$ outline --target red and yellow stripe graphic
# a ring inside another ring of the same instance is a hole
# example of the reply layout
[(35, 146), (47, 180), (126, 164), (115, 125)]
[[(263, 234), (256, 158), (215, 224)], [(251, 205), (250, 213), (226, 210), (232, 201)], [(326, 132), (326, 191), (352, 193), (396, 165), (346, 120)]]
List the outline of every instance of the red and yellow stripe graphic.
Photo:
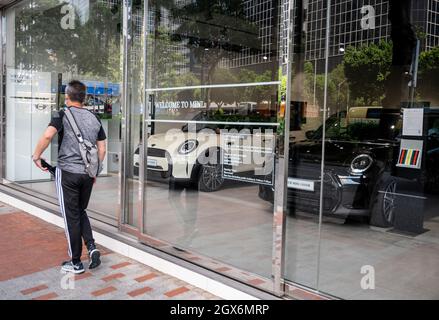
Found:
[(416, 166), (419, 158), (420, 152), (419, 150), (413, 149), (401, 149), (401, 150), (398, 162), (399, 165), (412, 166)]

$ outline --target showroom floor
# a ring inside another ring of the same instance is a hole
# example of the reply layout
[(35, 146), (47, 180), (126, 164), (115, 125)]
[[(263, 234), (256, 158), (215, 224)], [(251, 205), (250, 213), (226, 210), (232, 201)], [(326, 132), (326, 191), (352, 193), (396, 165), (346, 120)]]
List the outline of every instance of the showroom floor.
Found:
[[(317, 280), (317, 266), (319, 262), (319, 290), (343, 298), (383, 299), (390, 298), (439, 299), (439, 217), (434, 208), (439, 208), (439, 198), (428, 198), (425, 202), (425, 216), (424, 227), (427, 231), (417, 236), (409, 236), (378, 228), (371, 228), (365, 223), (327, 219), (322, 226), (321, 235), (320, 262), (317, 258), (318, 248), (318, 225), (314, 216), (304, 215), (288, 217), (286, 243), (286, 278), (315, 289)], [(272, 208), (270, 204), (258, 198), (258, 186), (243, 184), (232, 184), (217, 192), (205, 193), (182, 190), (169, 190), (168, 184), (153, 181), (148, 183), (147, 194), (147, 230), (150, 235), (192, 250), (200, 254), (208, 256), (235, 267), (271, 278)], [(98, 179), (89, 208), (99, 211), (112, 213), (118, 205), (117, 175)], [(375, 289), (363, 290), (360, 285), (362, 277), (361, 268), (367, 264), (375, 268)], [(44, 182), (27, 185), (54, 194), (54, 182)]]

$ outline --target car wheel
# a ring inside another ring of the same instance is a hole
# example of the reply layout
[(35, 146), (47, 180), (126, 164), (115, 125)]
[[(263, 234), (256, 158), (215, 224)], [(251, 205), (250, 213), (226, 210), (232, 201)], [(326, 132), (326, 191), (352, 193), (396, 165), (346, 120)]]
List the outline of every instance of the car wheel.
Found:
[[(209, 148), (204, 151), (203, 158), (200, 157), (197, 161), (196, 168), (195, 166), (192, 175), (191, 179), (193, 182), (194, 186), (198, 188), (198, 190), (206, 192), (212, 192), (216, 191), (220, 189), (224, 183), (224, 179), (222, 176), (222, 171), (223, 169), (221, 161), (221, 150), (214, 148)], [(212, 163), (210, 156), (211, 157), (215, 157), (216, 161)]]
[(372, 203), (371, 208), (370, 224), (374, 226), (381, 227), (389, 227), (393, 226), (395, 219), (396, 207), (395, 209), (396, 199), (396, 191), (397, 183), (396, 179), (390, 177), (377, 184), (378, 188), (376, 189)]
[(219, 190), (222, 186), (224, 182), (224, 178), (222, 176), (222, 164), (207, 164), (201, 166), (200, 169), (198, 179), (198, 187), (200, 191), (211, 192)]

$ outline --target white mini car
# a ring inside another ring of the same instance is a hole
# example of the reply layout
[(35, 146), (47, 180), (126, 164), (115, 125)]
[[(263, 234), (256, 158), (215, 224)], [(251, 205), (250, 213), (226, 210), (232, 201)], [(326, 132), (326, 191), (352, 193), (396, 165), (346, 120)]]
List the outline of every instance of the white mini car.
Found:
[[(202, 191), (210, 192), (219, 190), (224, 183), (225, 176), (249, 172), (251, 177), (259, 169), (266, 170), (268, 159), (272, 164), (271, 157), (273, 152), (271, 147), (268, 152), (260, 153), (261, 157), (259, 161), (254, 161), (253, 150), (262, 150), (253, 148), (256, 141), (265, 146), (274, 145), (274, 135), (268, 135), (259, 133), (253, 134), (244, 134), (236, 132), (230, 140), (230, 135), (219, 130), (225, 128), (211, 128), (197, 124), (198, 128), (192, 130), (186, 125), (181, 129), (174, 129), (162, 134), (155, 134), (150, 136), (147, 141), (148, 145), (147, 158), (147, 171), (160, 172), (163, 178), (170, 178), (175, 182), (193, 186)], [(134, 166), (137, 173), (140, 161), (139, 146), (134, 153)], [(251, 150), (251, 152), (244, 151), (243, 146), (247, 146), (245, 150)], [(225, 167), (229, 168), (225, 175)]]

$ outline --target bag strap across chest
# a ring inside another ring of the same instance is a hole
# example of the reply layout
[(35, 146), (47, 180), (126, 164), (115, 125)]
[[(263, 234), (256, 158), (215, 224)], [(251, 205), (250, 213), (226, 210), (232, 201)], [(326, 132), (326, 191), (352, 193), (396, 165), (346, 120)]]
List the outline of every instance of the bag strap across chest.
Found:
[(70, 109), (66, 107), (65, 109), (64, 107), (65, 114), (70, 125), (74, 133), (76, 138), (81, 145), (85, 148), (86, 148), (82, 134), (76, 122)]

